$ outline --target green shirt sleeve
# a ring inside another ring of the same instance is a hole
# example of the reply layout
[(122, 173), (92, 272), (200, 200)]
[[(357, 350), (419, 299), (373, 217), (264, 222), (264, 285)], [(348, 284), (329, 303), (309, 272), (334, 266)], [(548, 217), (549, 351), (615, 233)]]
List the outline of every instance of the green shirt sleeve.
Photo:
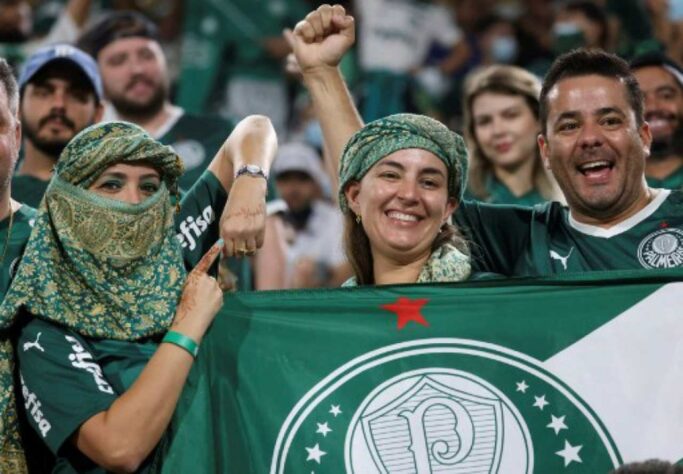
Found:
[(31, 426), (44, 441), (52, 453), (57, 454), (61, 447), (78, 428), (82, 424), (96, 414), (109, 408), (118, 395), (104, 377), (101, 367), (94, 361), (88, 344), (83, 338), (72, 332), (50, 323), (34, 318), (21, 328), (17, 344), (17, 354), (23, 401), (28, 421)]
[(227, 201), (228, 196), (218, 178), (211, 171), (206, 170), (188, 192), (184, 196), (180, 204), (180, 211), (176, 218), (176, 226), (177, 238), (182, 248), (186, 267), (192, 269), (219, 237), (219, 217)]
[(513, 274), (516, 261), (523, 252), (529, 239), (529, 230), (531, 221), (533, 217), (533, 209), (528, 207), (507, 205), (499, 205), (468, 201), (463, 201), (455, 213), (455, 220), (458, 227), (470, 244), (473, 270), (477, 272), (487, 272), (498, 273), (508, 276)]

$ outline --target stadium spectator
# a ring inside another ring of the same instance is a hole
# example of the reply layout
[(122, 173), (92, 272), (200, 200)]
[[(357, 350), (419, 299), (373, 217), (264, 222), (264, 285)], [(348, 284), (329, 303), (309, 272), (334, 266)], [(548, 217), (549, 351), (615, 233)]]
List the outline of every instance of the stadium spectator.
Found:
[(562, 5), (555, 18), (555, 22), (553, 26), (554, 40), (554, 51), (558, 55), (579, 47), (609, 49), (609, 27), (607, 14), (601, 6), (590, 0), (573, 0)]
[(35, 53), (41, 47), (59, 43), (74, 43), (90, 15), (92, 0), (69, 0), (45, 37), (35, 37), (34, 24), (34, 3), (26, 0), (5, 0), (0, 3), (0, 57), (6, 58), (13, 67), (17, 68), (25, 61), (27, 57)]
[(561, 195), (554, 180), (549, 176), (542, 163), (536, 141), (540, 129), (539, 116), (539, 97), (541, 83), (535, 76), (518, 67), (501, 65), (484, 68), (471, 74), (466, 80), (463, 112), (465, 137), (467, 141), (470, 161), (467, 197), (492, 203), (532, 205), (549, 200), (560, 200)]
[(430, 282), (462, 281), (470, 276), (470, 264), (467, 247), (457, 230), (448, 222), (462, 196), (466, 179), (467, 153), (463, 139), (437, 121), (424, 116), (408, 114), (397, 114), (369, 123), (352, 136), (341, 157), (339, 202), (344, 215), (344, 243), (346, 252), (355, 274), (344, 286)]
[[(350, 276), (350, 271), (343, 253), (342, 245), (343, 223), (341, 214), (335, 206), (323, 198), (325, 194), (329, 195), (329, 181), (323, 169), (320, 156), (311, 146), (301, 143), (289, 143), (280, 147), (272, 169), (278, 193), (281, 199), (269, 203), (269, 208), (273, 209), (273, 216), (268, 219), (279, 219), (284, 229), (283, 237), (286, 250), (286, 265), (284, 269), (285, 288), (337, 287)], [(269, 264), (271, 259), (262, 251), (257, 258), (266, 260), (265, 265)]]
[[(532, 275), (603, 270), (683, 267), (683, 197), (682, 192), (648, 188), (645, 181), (644, 170), (652, 139), (649, 127), (643, 118), (642, 93), (627, 64), (619, 58), (599, 50), (582, 49), (556, 59), (544, 82), (540, 98), (540, 149), (545, 165), (551, 169), (567, 200), (568, 208), (556, 202), (530, 208), (501, 206), (479, 203), (462, 203), (456, 214), (456, 221), (472, 240), (473, 266), (476, 270), (512, 275)], [(299, 23), (294, 32), (294, 52), (314, 102), (332, 159), (338, 157), (349, 138), (361, 127), (361, 122), (336, 67), (341, 57), (354, 41), (354, 21), (338, 6), (320, 6), (315, 15)]]
[(78, 46), (96, 59), (102, 76), (105, 96), (113, 107), (104, 117), (125, 120), (139, 125), (161, 142), (173, 146), (182, 159), (185, 167), (185, 173), (179, 182), (182, 189), (189, 189), (204, 171), (234, 125), (220, 118), (186, 113), (183, 109), (172, 104), (169, 99), (170, 87), (166, 61), (158, 40), (157, 27), (138, 12), (116, 12), (104, 16), (88, 28), (78, 41)]
[[(205, 221), (211, 228), (196, 236), (195, 246), (182, 245), (182, 256), (176, 241), (186, 234), (181, 223), (179, 232), (174, 226), (175, 207), (170, 199), (183, 166), (171, 148), (162, 146), (138, 127), (121, 121), (92, 126), (73, 139), (62, 154), (45, 198), (50, 204), (40, 209), (33, 239), (29, 245), (11, 293), (3, 302), (2, 328), (6, 329), (14, 321), (15, 311), (37, 313), (53, 322), (28, 318), (21, 321), (26, 332), (45, 323), (41, 337), (32, 339), (35, 347), (52, 347), (47, 353), (25, 354), (22, 378), (30, 406), (36, 394), (43, 405), (37, 419), (29, 409), (26, 415), (66, 470), (79, 471), (104, 463), (107, 468), (128, 469), (142, 461), (160, 438), (192, 360), (168, 355), (161, 356), (173, 369), (175, 381), (167, 390), (156, 391), (170, 381), (143, 369), (150, 359), (161, 360), (153, 353), (170, 353), (164, 344), (157, 350), (159, 339), (176, 311), (175, 302), (180, 294), (185, 266), (192, 269), (214, 240), (218, 226)], [(265, 215), (265, 181), (232, 175), (247, 162), (267, 167), (275, 152), (275, 134), (267, 119), (251, 116), (237, 125), (198, 186), (186, 194), (181, 206), (181, 216), (203, 210), (199, 217), (209, 219), (205, 210), (224, 204), (226, 191), (232, 191), (220, 224), (224, 241), (222, 251), (228, 255), (252, 253), (262, 241)], [(176, 318), (174, 325), (197, 341), (213, 315), (197, 318), (198, 304), (210, 302), (201, 297), (183, 301), (177, 312), (192, 312), (192, 318)], [(6, 441), (18, 441), (11, 392), (4, 383), (0, 405), (5, 421), (0, 430), (0, 446), (20, 448)], [(11, 380), (11, 348), (3, 346), (2, 380)], [(75, 370), (63, 351), (80, 354), (78, 360), (93, 368), (89, 371)], [(140, 418), (140, 404), (151, 403), (153, 420)], [(144, 386), (151, 384), (162, 400), (155, 401)], [(55, 386), (74, 392), (55, 392)], [(58, 411), (47, 416), (51, 404)], [(37, 273), (32, 270), (34, 263), (42, 268)], [(65, 377), (75, 383), (65, 387)], [(217, 256), (220, 245), (210, 252)], [(210, 173), (213, 185), (205, 181)], [(83, 404), (86, 397), (92, 404)]]
[(665, 55), (659, 52), (649, 52), (633, 58), (630, 64), (633, 72), (645, 96), (645, 119), (648, 123), (652, 132), (653, 139), (651, 154), (646, 163), (645, 174), (650, 186), (672, 189), (683, 189), (683, 68)]
[[(395, 113), (408, 111), (407, 98), (412, 75), (416, 75), (423, 84), (431, 84), (436, 89), (440, 89), (439, 84), (443, 82), (442, 73), (451, 74), (466, 61), (470, 53), (465, 41), (461, 41), (461, 33), (452, 17), (453, 13), (443, 6), (430, 2), (411, 0), (396, 2), (388, 0), (362, 0), (354, 4), (360, 21), (359, 62), (364, 90), (362, 112), (364, 120), (371, 120)], [(447, 49), (448, 53), (436, 66), (421, 71), (430, 47), (434, 42)]]
[(204, 0), (185, 1), (184, 35), (181, 60), (181, 74), (178, 87), (178, 102), (191, 110), (200, 111), (212, 106), (211, 98), (225, 95), (227, 99), (213, 101), (224, 105), (220, 109), (221, 114), (234, 118), (240, 118), (249, 114), (263, 114), (270, 117), (279, 136), (285, 136), (289, 111), (289, 100), (287, 86), (282, 68), (282, 61), (290, 50), (281, 35), (282, 30), (305, 14), (309, 7), (303, 0), (265, 0), (256, 2), (251, 0), (224, 0), (219, 2)]
[(43, 48), (28, 58), (19, 79), (20, 97), (20, 112), (23, 135), (23, 159), (12, 180), (13, 194), (15, 199), (36, 209), (47, 187), (57, 160), (70, 139), (83, 129), (101, 120), (103, 112), (101, 81), (96, 63), (90, 56), (70, 45), (62, 44)]

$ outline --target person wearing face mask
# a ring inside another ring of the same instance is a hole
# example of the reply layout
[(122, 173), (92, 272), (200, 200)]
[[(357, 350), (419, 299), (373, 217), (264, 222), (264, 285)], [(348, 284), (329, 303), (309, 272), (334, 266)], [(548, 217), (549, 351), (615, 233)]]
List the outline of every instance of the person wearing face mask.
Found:
[(541, 129), (539, 121), (539, 95), (541, 87), (539, 79), (521, 68), (505, 65), (494, 65), (476, 71), (467, 78), (465, 85), (463, 114), (465, 135), (470, 153), (470, 166), (467, 197), (478, 200), (492, 203), (530, 205), (561, 198), (561, 192), (552, 178), (543, 167), (536, 141), (537, 136)]
[[(36, 217), (36, 221), (21, 264), (0, 309), (0, 323), (4, 329), (16, 322), (16, 353), (5, 339), (0, 346), (2, 392), (0, 407), (3, 413), (13, 413), (12, 369), (15, 356), (18, 360), (19, 396), (29, 425), (57, 458), (54, 472), (150, 472), (154, 450), (166, 430), (202, 339), (224, 299), (217, 281), (206, 273), (225, 244), (219, 239), (189, 273), (184, 263), (181, 245), (175, 235), (173, 194), (177, 195), (182, 163), (172, 148), (161, 144), (137, 126), (124, 122), (109, 122), (91, 126), (78, 134), (64, 149)], [(7, 418), (0, 428), (0, 447), (16, 435), (14, 422)], [(229, 180), (228, 188), (239, 182), (253, 188), (264, 187), (262, 182), (244, 176)], [(25, 472), (18, 466), (5, 472)], [(30, 451), (27, 461), (37, 461)]]
[(608, 18), (604, 9), (592, 1), (580, 0), (574, 0), (563, 5), (557, 15), (553, 28), (553, 51), (558, 55), (580, 47), (607, 49), (609, 41), (609, 31)]
[(477, 32), (478, 44), (481, 54), (480, 65), (503, 64), (515, 64), (518, 58), (519, 52), (518, 42), (514, 25), (510, 21), (495, 15), (484, 17), (477, 25)]
[(678, 64), (662, 53), (654, 51), (634, 57), (629, 65), (643, 92), (645, 99), (645, 119), (648, 123), (653, 136), (651, 154), (646, 162), (645, 175), (650, 186), (671, 189), (683, 189), (683, 68)]

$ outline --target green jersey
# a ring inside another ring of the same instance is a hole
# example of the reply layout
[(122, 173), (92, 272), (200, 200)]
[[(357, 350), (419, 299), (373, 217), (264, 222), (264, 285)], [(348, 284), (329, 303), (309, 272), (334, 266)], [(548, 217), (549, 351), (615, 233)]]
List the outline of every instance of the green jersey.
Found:
[[(20, 328), (16, 348), (22, 397), (26, 420), (56, 457), (53, 473), (105, 473), (104, 469), (100, 468), (73, 446), (69, 440), (82, 424), (96, 414), (108, 409), (118, 396), (128, 389), (139, 375), (157, 348), (159, 342), (151, 340), (132, 342), (112, 340), (99, 340), (86, 338), (55, 324), (27, 315), (24, 325)], [(138, 472), (147, 472), (152, 460), (151, 455)]]
[(666, 189), (679, 190), (683, 189), (683, 167), (681, 167), (670, 175), (662, 179), (659, 179), (651, 177), (646, 177), (647, 182), (650, 187), (657, 188), (662, 188)]
[(50, 180), (44, 180), (28, 175), (16, 175), (12, 177), (11, 188), (12, 198), (19, 202), (26, 204), (34, 208), (37, 208), (46, 190)]
[[(481, 201), (493, 204), (506, 204), (526, 206), (531, 206), (548, 201), (534, 188), (522, 196), (516, 196), (511, 192), (507, 186), (494, 177), (490, 177), (486, 182), (486, 189), (488, 193), (488, 197)], [(467, 191), (465, 197), (472, 200), (480, 200)]]
[[(191, 270), (219, 237), (218, 219), (227, 201), (227, 195), (220, 182), (213, 173), (207, 170), (184, 197), (181, 202), (181, 211), (176, 217), (177, 238), (182, 248), (186, 267)], [(238, 290), (252, 290), (252, 278), (249, 260), (245, 258), (228, 258), (228, 267), (236, 278)]]
[(187, 190), (199, 179), (234, 127), (233, 123), (218, 117), (205, 116), (183, 113), (177, 120), (158, 140), (164, 144), (171, 145), (184, 162), (185, 171), (179, 182), (181, 188)]
[(646, 207), (628, 219), (608, 229), (585, 224), (575, 221), (567, 208), (556, 202), (540, 204), (532, 208), (517, 206), (501, 206), (470, 202), (464, 202), (456, 213), (456, 220), (463, 233), (472, 240), (473, 270), (498, 273), (510, 276), (548, 275), (557, 273), (628, 269), (683, 268), (683, 192), (662, 189)]
[(13, 214), (11, 230), (9, 225), (10, 221), (9, 216), (0, 222), (0, 251), (4, 256), (0, 262), (0, 301), (2, 301), (10, 285), (13, 276), (31, 231), (34, 221), (36, 213), (35, 209), (23, 204), (20, 209)]

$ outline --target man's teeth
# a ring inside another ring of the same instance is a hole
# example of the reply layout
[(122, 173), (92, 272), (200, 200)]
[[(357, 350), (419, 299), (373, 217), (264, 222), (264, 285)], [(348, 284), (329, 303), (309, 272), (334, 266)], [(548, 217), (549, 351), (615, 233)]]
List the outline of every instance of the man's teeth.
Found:
[(585, 164), (580, 166), (580, 171), (586, 171), (597, 168), (608, 167), (610, 166), (610, 162), (606, 161), (595, 161), (597, 162), (593, 162)]
[(392, 211), (387, 214), (390, 218), (402, 221), (406, 221), (413, 222), (418, 220), (416, 216), (402, 213), (400, 212)]

